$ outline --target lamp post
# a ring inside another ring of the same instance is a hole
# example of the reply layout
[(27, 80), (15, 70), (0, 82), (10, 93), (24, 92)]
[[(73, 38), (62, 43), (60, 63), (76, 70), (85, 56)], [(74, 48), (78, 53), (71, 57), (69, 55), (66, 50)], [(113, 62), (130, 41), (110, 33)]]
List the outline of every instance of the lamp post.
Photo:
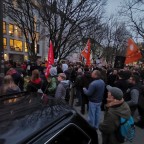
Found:
[(0, 11), (1, 9), (0, 16), (0, 76), (4, 76), (4, 56), (3, 43), (3, 0), (0, 0)]

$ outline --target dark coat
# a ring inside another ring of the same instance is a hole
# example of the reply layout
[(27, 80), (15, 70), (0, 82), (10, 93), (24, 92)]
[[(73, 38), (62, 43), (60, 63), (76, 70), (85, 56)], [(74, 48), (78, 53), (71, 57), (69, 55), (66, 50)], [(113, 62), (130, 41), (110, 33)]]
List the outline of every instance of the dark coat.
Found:
[(42, 81), (39, 77), (39, 79), (34, 80), (36, 81), (32, 81), (30, 80), (28, 84), (26, 89), (27, 89), (28, 92), (37, 92), (39, 88), (40, 89), (42, 85)]
[(105, 113), (103, 122), (100, 124), (99, 129), (102, 133), (103, 140), (103, 144), (119, 144), (121, 143), (117, 140), (116, 135), (116, 131), (117, 131), (120, 124), (120, 117), (122, 117), (128, 119), (131, 115), (130, 109), (127, 103), (125, 102), (120, 105), (114, 106), (109, 108)]
[(83, 76), (82, 76), (79, 84), (82, 96), (82, 99), (83, 103), (88, 103), (88, 97), (84, 94), (83, 89), (84, 87), (87, 88), (89, 87), (89, 85), (93, 80), (91, 77), (91, 73), (87, 71), (86, 71)]
[(120, 79), (114, 83), (114, 86), (120, 88), (123, 92), (125, 94), (129, 86), (128, 81), (124, 79)]

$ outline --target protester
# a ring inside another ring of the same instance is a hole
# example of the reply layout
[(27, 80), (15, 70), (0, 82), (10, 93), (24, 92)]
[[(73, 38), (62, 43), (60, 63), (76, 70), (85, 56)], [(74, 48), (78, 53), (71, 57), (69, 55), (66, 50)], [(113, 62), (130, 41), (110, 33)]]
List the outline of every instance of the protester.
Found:
[(98, 129), (100, 121), (101, 111), (101, 105), (104, 93), (105, 88), (105, 84), (103, 80), (101, 79), (101, 75), (100, 71), (96, 70), (94, 70), (91, 75), (94, 80), (95, 78), (95, 80), (91, 82), (88, 88), (89, 89), (83, 88), (84, 94), (86, 94), (88, 96), (89, 102), (88, 119), (89, 123), (94, 127), (97, 129)]
[(139, 119), (135, 124), (137, 126), (143, 129), (144, 129), (144, 84), (141, 88), (141, 92), (139, 98), (138, 105)]
[(133, 116), (134, 114), (134, 113), (137, 108), (138, 101), (140, 93), (140, 86), (141, 88), (139, 81), (139, 76), (135, 75), (134, 75), (130, 77), (129, 82), (130, 86), (129, 84), (129, 90), (128, 88), (124, 97), (124, 99), (130, 107), (132, 114)]
[(103, 144), (120, 144), (120, 143), (117, 138), (116, 135), (119, 129), (120, 123), (120, 117), (127, 119), (131, 116), (131, 113), (129, 107), (126, 102), (124, 102), (123, 96), (123, 92), (119, 88), (108, 86), (107, 85), (108, 94), (107, 103), (106, 107), (107, 109), (105, 113), (103, 122), (100, 124), (99, 129), (102, 132)]
[(91, 72), (90, 72), (88, 67), (86, 66), (84, 69), (84, 74), (80, 79), (79, 85), (81, 92), (81, 103), (82, 101), (81, 106), (81, 113), (84, 114), (85, 114), (85, 105), (86, 103), (88, 108), (88, 97), (84, 94), (83, 89), (84, 87), (88, 89), (90, 83), (92, 82), (93, 78), (91, 76)]
[(30, 80), (28, 84), (26, 89), (27, 89), (28, 92), (38, 92), (39, 88), (40, 90), (42, 85), (42, 80), (41, 80), (39, 71), (36, 69), (32, 71), (32, 75)]
[(3, 84), (0, 90), (0, 94), (2, 95), (6, 95), (16, 93), (21, 92), (20, 88), (15, 84), (13, 79), (12, 76), (8, 75), (7, 74), (4, 78)]
[(42, 74), (43, 74), (44, 67), (42, 65), (42, 61), (39, 57), (36, 62), (36, 64), (34, 68), (34, 69), (38, 69), (41, 75)]
[(108, 76), (107, 80), (109, 81), (107, 81), (108, 85), (114, 86), (114, 84), (118, 78), (118, 73), (116, 69), (114, 69)]
[(77, 72), (77, 75), (74, 86), (75, 86), (76, 90), (76, 97), (78, 100), (78, 101), (75, 106), (80, 106), (82, 104), (82, 100), (81, 87), (81, 79), (83, 75), (83, 72), (81, 68), (79, 68)]
[(127, 78), (127, 73), (124, 71), (120, 71), (118, 74), (118, 79), (114, 84), (114, 86), (119, 88), (124, 92), (122, 93), (126, 93), (126, 92), (128, 88), (128, 81), (126, 81), (130, 78)]
[(64, 73), (67, 69), (68, 71), (68, 65), (64, 62), (63, 61), (62, 68), (62, 69)]
[(69, 88), (69, 80), (66, 80), (66, 75), (64, 73), (60, 73), (58, 76), (58, 78), (57, 78), (59, 83), (56, 89), (55, 97), (58, 98), (65, 99), (66, 95), (66, 89)]
[(46, 93), (49, 95), (54, 96), (55, 94), (56, 89), (57, 85), (57, 71), (56, 67), (52, 67), (50, 70), (50, 74), (48, 78), (47, 77), (48, 84)]
[(63, 73), (63, 71), (60, 64), (57, 64), (57, 72), (58, 74)]
[(15, 84), (18, 86), (20, 86), (18, 87), (22, 90), (20, 91), (23, 91), (24, 81), (23, 77), (21, 75), (15, 68), (11, 67), (7, 72), (6, 75), (11, 75), (13, 79)]

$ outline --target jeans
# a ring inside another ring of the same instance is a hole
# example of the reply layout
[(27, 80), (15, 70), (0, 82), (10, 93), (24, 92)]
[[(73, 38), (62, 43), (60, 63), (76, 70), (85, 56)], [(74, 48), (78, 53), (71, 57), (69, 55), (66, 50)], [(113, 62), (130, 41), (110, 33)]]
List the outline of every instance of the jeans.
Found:
[(101, 109), (101, 103), (99, 103), (89, 102), (88, 118), (88, 120), (89, 124), (97, 129), (98, 129), (100, 121)]

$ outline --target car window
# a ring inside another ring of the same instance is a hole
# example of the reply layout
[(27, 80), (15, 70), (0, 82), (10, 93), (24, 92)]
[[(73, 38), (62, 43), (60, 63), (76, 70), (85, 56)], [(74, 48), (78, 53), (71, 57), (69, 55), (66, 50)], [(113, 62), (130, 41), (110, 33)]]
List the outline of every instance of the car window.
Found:
[(76, 144), (74, 143), (83, 144), (90, 144), (91, 142), (91, 141), (88, 135), (82, 130), (77, 126), (73, 124), (70, 124), (70, 125), (66, 127), (60, 131), (50, 140), (45, 143), (46, 144)]

